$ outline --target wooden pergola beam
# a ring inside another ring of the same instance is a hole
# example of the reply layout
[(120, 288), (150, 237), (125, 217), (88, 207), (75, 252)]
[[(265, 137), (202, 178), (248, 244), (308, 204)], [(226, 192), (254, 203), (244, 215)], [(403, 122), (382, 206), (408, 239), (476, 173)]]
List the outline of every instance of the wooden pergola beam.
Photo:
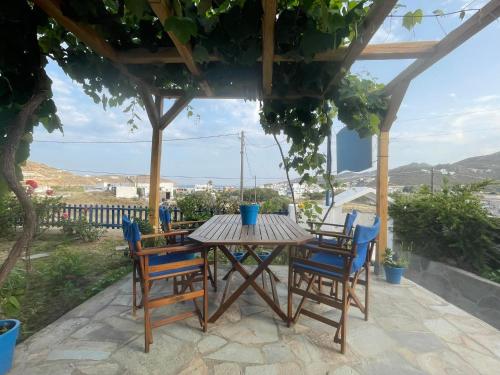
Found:
[(116, 51), (102, 38), (98, 34), (96, 31), (87, 25), (79, 23), (63, 15), (63, 14), (60, 8), (60, 1), (52, 0), (34, 0), (34, 3), (44, 11), (48, 15), (55, 19), (59, 24), (76, 36), (84, 43), (94, 51), (100, 55), (113, 61), (117, 61)]
[[(199, 85), (208, 96), (211, 96), (213, 93), (207, 81), (202, 79), (202, 73), (194, 59), (190, 45), (182, 43), (173, 32), (167, 32), (175, 46), (179, 54), (182, 58), (187, 68), (195, 78), (200, 79)], [(167, 19), (172, 15), (171, 10), (167, 6), (165, 2), (161, 0), (148, 0), (151, 7), (161, 23), (163, 25)]]
[(262, 30), (262, 80), (263, 92), (266, 96), (272, 94), (272, 80), (274, 56), (274, 32), (277, 7), (277, 0), (262, 0), (263, 11)]
[[(251, 91), (256, 95), (251, 95), (249, 94), (251, 90), (247, 90), (240, 88), (221, 88), (214, 92), (212, 96), (207, 96), (205, 92), (201, 91), (197, 91), (190, 94), (192, 98), (203, 99), (238, 99), (261, 98), (261, 96), (257, 89)], [(292, 100), (306, 97), (315, 98), (323, 98), (321, 92), (307, 91), (296, 92), (290, 91), (286, 95), (274, 94), (266, 96), (266, 99), (285, 99)], [(155, 92), (167, 99), (173, 99), (183, 97), (187, 93), (181, 89), (159, 89)]]
[(434, 53), (430, 56), (418, 59), (387, 84), (384, 90), (387, 94), (393, 91), (403, 82), (411, 80), (423, 72), (484, 28), (497, 19), (500, 15), (500, 0), (492, 0), (476, 13), (461, 25), (451, 32), (438, 43), (434, 49)]
[(162, 116), (159, 123), (160, 125), (160, 129), (163, 130), (173, 121), (176, 117), (190, 102), (194, 97), (188, 94), (185, 94), (177, 99), (173, 104), (169, 110)]
[(346, 54), (340, 65), (338, 70), (326, 88), (325, 93), (338, 84), (342, 78), (351, 67), (358, 57), (366, 47), (373, 36), (382, 24), (396, 4), (398, 0), (378, 0), (373, 3), (363, 23), (362, 29), (358, 33), (358, 37), (350, 43)]
[[(394, 43), (372, 44), (367, 45), (356, 60), (380, 60), (403, 59), (416, 59), (429, 56), (433, 53), (438, 41), (418, 41), (416, 42), (400, 42)], [(116, 51), (116, 57), (119, 62), (125, 64), (184, 64), (184, 60), (180, 55), (176, 48), (162, 48), (157, 51), (153, 52), (143, 48), (136, 48), (123, 51)], [(330, 62), (343, 61), (348, 51), (348, 47), (341, 47), (335, 50), (330, 50), (316, 54), (311, 61), (324, 62)], [(273, 59), (274, 62), (293, 62), (302, 61), (305, 59), (300, 58), (274, 54)], [(208, 61), (213, 62), (219, 62), (224, 60), (220, 56), (214, 55), (209, 55)], [(256, 61), (262, 61), (261, 57)]]

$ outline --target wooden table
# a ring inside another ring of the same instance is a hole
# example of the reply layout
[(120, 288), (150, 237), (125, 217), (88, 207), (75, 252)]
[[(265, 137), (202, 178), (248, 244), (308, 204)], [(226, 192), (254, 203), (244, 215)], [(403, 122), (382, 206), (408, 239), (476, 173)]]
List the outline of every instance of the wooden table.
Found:
[[(258, 216), (257, 225), (241, 225), (241, 215), (215, 215), (188, 237), (205, 244), (219, 247), (235, 268), (242, 276), (245, 281), (241, 284), (231, 296), (223, 301), (215, 313), (209, 318), (209, 322), (213, 323), (225, 312), (248, 287), (252, 286), (256, 291), (266, 302), (283, 320), (287, 322), (287, 315), (282, 310), (278, 301), (267, 294), (265, 290), (257, 284), (256, 279), (268, 267), (275, 257), (279, 255), (283, 249), (302, 244), (313, 239), (310, 233), (298, 225), (287, 216), (270, 214), (263, 214)], [(258, 262), (257, 268), (250, 275), (228, 249), (229, 245), (240, 245)], [(255, 252), (257, 246), (272, 247), (271, 254), (264, 260), (260, 259)]]

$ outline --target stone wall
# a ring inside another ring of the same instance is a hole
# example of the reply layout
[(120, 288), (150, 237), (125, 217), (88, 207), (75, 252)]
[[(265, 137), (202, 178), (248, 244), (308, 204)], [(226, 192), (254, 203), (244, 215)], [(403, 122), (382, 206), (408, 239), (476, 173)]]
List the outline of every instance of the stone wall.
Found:
[(440, 296), (449, 302), (461, 308), (498, 329), (500, 329), (500, 284), (495, 283), (468, 272), (442, 263), (429, 260), (416, 254), (412, 254), (409, 267), (404, 276), (409, 279)]

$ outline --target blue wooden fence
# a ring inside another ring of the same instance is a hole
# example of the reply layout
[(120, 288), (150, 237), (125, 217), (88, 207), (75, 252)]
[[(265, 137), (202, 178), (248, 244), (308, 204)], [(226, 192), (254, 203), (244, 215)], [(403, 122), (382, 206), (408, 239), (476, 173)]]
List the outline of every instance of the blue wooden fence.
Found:
[[(77, 220), (86, 219), (88, 222), (104, 228), (121, 228), (123, 215), (144, 220), (148, 220), (149, 209), (147, 206), (105, 205), (80, 205), (66, 205), (49, 211), (42, 219), (43, 224), (47, 226), (57, 226), (61, 225), (61, 220)], [(182, 221), (184, 216), (178, 207), (170, 207), (171, 217), (173, 222)], [(211, 216), (222, 212), (210, 211), (205, 212)], [(287, 215), (289, 212), (284, 211), (280, 212), (275, 213)]]

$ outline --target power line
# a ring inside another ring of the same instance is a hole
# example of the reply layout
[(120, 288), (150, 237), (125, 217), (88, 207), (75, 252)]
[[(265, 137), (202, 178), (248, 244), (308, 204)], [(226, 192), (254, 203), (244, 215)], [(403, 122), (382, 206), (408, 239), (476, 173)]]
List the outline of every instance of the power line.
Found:
[[(424, 14), (418, 17), (430, 18), (435, 17), (442, 17), (450, 15), (459, 14), (466, 12), (476, 12), (482, 10), (479, 8), (470, 8), (468, 9), (462, 9), (454, 11), (445, 12), (437, 14)], [(406, 17), (406, 15), (402, 15), (390, 14), (386, 17), (393, 18), (402, 18)]]
[[(69, 141), (47, 140), (35, 140), (32, 142), (41, 143), (46, 143), (69, 144), (124, 144), (147, 143), (151, 143), (151, 140), (142, 140), (120, 141)], [(162, 142), (186, 141), (193, 140), (205, 139), (214, 138), (219, 138), (223, 137), (236, 136), (239, 134), (237, 133), (228, 133), (226, 134), (222, 134), (207, 136), (192, 137), (182, 138), (177, 138), (163, 139)]]
[[(104, 175), (108, 175), (139, 176), (143, 176), (148, 174), (142, 173), (119, 172), (86, 170), (66, 169), (60, 169), (58, 170), (69, 172), (82, 173)], [(239, 177), (214, 176), (196, 176), (174, 175), (162, 175), (161, 178), (174, 178), (197, 179), (207, 179), (230, 180), (239, 180)], [(260, 177), (257, 179), (266, 180), (283, 180), (287, 178), (282, 176), (280, 177)], [(251, 180), (250, 176), (248, 179)]]

